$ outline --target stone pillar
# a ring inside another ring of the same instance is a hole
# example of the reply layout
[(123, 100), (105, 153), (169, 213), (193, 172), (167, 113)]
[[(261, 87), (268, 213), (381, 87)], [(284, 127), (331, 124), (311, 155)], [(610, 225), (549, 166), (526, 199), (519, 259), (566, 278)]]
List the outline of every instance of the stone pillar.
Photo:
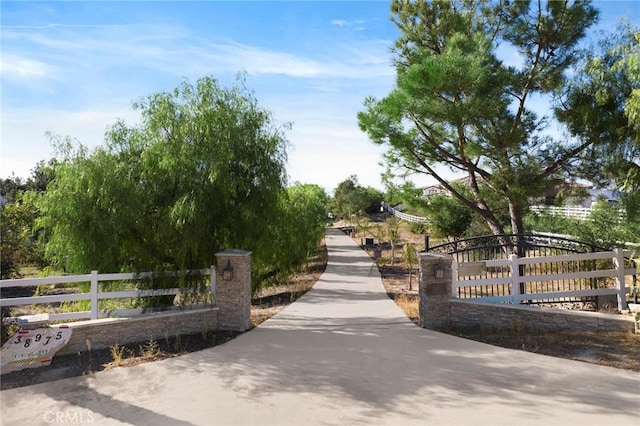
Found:
[(219, 309), (218, 329), (222, 330), (245, 331), (251, 328), (251, 252), (249, 251), (231, 249), (216, 253), (217, 262), (216, 273), (216, 292), (215, 296), (216, 304)]
[[(419, 254), (419, 296), (420, 300), (419, 307), (420, 323), (421, 327), (435, 330), (449, 327), (451, 318), (450, 309), (450, 302), (452, 291), (452, 266), (453, 258), (449, 255), (424, 252)], [(442, 269), (442, 278), (436, 277), (436, 268)]]

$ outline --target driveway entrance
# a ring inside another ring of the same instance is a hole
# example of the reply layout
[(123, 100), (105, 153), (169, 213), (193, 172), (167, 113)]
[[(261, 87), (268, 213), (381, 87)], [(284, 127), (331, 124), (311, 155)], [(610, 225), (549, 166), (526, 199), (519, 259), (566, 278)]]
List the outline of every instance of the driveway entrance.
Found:
[(471, 425), (640, 425), (640, 373), (500, 348), (419, 328), (409, 321), (384, 292), (380, 276), (371, 259), (348, 236), (331, 228), (327, 234), (330, 261), (324, 274), (311, 291), (259, 327), (223, 345), (167, 360), (0, 392), (3, 425), (55, 424), (58, 418), (74, 424), (191, 425)]

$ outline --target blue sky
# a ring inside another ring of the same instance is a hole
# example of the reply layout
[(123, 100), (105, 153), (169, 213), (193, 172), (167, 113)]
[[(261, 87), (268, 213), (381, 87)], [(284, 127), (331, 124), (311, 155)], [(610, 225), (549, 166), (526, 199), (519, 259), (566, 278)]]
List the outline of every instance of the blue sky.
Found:
[[(63, 2), (1, 1), (1, 148), (0, 176), (27, 176), (38, 161), (52, 157), (54, 153), (45, 132), (74, 137), (89, 148), (102, 144), (105, 129), (119, 118), (133, 125), (139, 117), (131, 108), (132, 102), (151, 93), (174, 89), (184, 77), (192, 81), (209, 74), (229, 87), (239, 72), (246, 72), (247, 86), (253, 90), (260, 104), (273, 112), (277, 121), (294, 125), (287, 135), (290, 143), (288, 173), (291, 182), (316, 183), (330, 191), (351, 174), (357, 175), (361, 184), (382, 189), (380, 174), (385, 170), (380, 164), (384, 149), (373, 144), (358, 128), (356, 115), (367, 95), (382, 97), (392, 89), (395, 77), (390, 49), (399, 33), (389, 18), (389, 1), (285, 2), (156, 1), (152, 2)], [(637, 26), (640, 22), (639, 1), (599, 1), (594, 4), (602, 11), (600, 27), (613, 29), (619, 16), (626, 16)], [(430, 183), (417, 178), (417, 184)]]

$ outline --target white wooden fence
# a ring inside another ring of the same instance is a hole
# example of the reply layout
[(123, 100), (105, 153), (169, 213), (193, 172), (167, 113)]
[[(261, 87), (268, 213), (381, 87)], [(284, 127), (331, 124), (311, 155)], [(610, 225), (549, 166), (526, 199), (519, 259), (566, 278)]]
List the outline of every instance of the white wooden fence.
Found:
[[(533, 205), (529, 208), (535, 213), (540, 213), (545, 212), (549, 213), (553, 215), (562, 216), (583, 220), (587, 219), (593, 209), (589, 207), (575, 206), (551, 206), (537, 205)], [(625, 209), (619, 209), (620, 218), (624, 218), (625, 213)]]
[[(535, 213), (547, 212), (553, 215), (563, 216), (583, 220), (587, 219), (592, 210), (591, 208), (578, 206), (550, 206), (534, 205), (529, 208)], [(385, 203), (382, 203), (384, 209), (395, 215), (397, 217), (408, 222), (423, 223), (427, 223), (429, 218), (406, 214)], [(620, 208), (620, 217), (623, 218), (625, 214), (624, 210)]]
[[(577, 297), (612, 295), (617, 295), (619, 311), (626, 309), (626, 295), (629, 291), (626, 287), (625, 276), (632, 276), (637, 273), (635, 268), (624, 268), (625, 256), (629, 256), (630, 251), (618, 249), (612, 251), (541, 257), (521, 258), (514, 254), (507, 259), (489, 260), (477, 262), (468, 262), (458, 263), (454, 261), (452, 267), (453, 282), (452, 287), (452, 297), (457, 298), (458, 288), (499, 285), (508, 285), (509, 295), (493, 296), (481, 296), (482, 301), (501, 303), (510, 303), (517, 304), (523, 301)], [(565, 291), (535, 292), (520, 294), (520, 283), (527, 283), (561, 280), (584, 279), (590, 278), (615, 278), (616, 288), (597, 288)], [(613, 259), (614, 269), (574, 272), (530, 274), (520, 277), (519, 270), (521, 265), (530, 265), (550, 263), (561, 263), (594, 260), (600, 259)], [(460, 279), (465, 277), (486, 275), (487, 268), (502, 268), (507, 266), (510, 272), (508, 276), (472, 279)]]
[[(99, 300), (109, 299), (132, 298), (154, 296), (177, 295), (183, 292), (180, 288), (158, 289), (151, 290), (139, 289), (124, 291), (99, 291), (99, 283), (113, 281), (131, 281), (153, 277), (153, 273), (149, 272), (143, 273), (115, 273), (99, 274), (96, 269), (89, 274), (41, 278), (0, 280), (0, 307), (32, 305), (39, 305), (72, 301), (90, 300), (90, 311), (42, 314), (36, 316), (30, 320), (43, 321), (89, 319), (93, 320), (108, 316), (129, 315), (142, 312), (142, 309), (132, 310), (99, 310)], [(90, 282), (90, 291), (86, 293), (79, 293), (10, 298), (2, 296), (3, 290), (13, 287), (36, 287), (46, 285), (81, 283)], [(210, 268), (185, 272), (202, 276), (210, 275), (211, 302), (214, 304), (216, 280), (214, 266)], [(173, 271), (162, 274), (168, 277), (177, 277), (182, 272)]]
[[(538, 236), (543, 237), (558, 238), (562, 238), (570, 240), (577, 238), (571, 235), (565, 234), (559, 234), (555, 233), (543, 232), (533, 231), (532, 233)], [(623, 241), (619, 241), (615, 243), (622, 247), (633, 248), (640, 248), (640, 243), (628, 242)], [(601, 243), (603, 241), (598, 239), (597, 243)], [(551, 244), (551, 240), (549, 240), (549, 244)]]
[(427, 223), (429, 218), (407, 214), (399, 211), (388, 204), (382, 203), (383, 208), (397, 217), (408, 222), (419, 223)]

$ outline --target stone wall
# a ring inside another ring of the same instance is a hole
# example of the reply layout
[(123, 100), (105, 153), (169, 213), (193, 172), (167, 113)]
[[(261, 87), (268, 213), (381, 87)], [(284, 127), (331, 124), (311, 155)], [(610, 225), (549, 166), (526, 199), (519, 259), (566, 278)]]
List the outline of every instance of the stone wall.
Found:
[(451, 299), (449, 303), (450, 309), (451, 325), (455, 327), (465, 327), (488, 326), (498, 328), (507, 328), (516, 326), (525, 328), (543, 330), (559, 330), (608, 331), (635, 332), (635, 320), (630, 316), (626, 315), (591, 312), (584, 312), (506, 304), (486, 303), (469, 299), (463, 300), (457, 299)]
[(178, 311), (152, 313), (130, 318), (108, 318), (96, 320), (73, 322), (68, 324), (73, 331), (69, 342), (59, 351), (57, 355), (73, 354), (91, 349), (100, 349), (109, 347), (115, 344), (123, 344), (146, 341), (153, 339), (157, 340), (178, 335), (193, 334), (218, 330), (218, 308), (208, 308)]
[[(67, 323), (73, 331), (69, 343), (57, 354), (69, 354), (86, 351), (90, 349), (101, 349), (117, 344), (125, 344), (169, 337), (222, 330), (247, 331), (251, 326), (250, 308), (251, 304), (251, 252), (239, 250), (227, 250), (217, 254), (216, 280), (212, 285), (216, 307), (195, 308), (165, 312), (150, 313), (124, 318), (109, 318)], [(230, 268), (225, 276), (224, 268)]]
[[(511, 328), (515, 326), (522, 328), (556, 330), (613, 331), (636, 332), (638, 326), (633, 317), (617, 314), (572, 311), (549, 308), (532, 307), (521, 305), (482, 302), (481, 299), (452, 299), (452, 256), (432, 253), (421, 253), (419, 264), (420, 269), (419, 296), (420, 325), (424, 328), (437, 330), (449, 327), (465, 327), (488, 326), (498, 328)], [(436, 277), (436, 265), (442, 270), (441, 277)]]

